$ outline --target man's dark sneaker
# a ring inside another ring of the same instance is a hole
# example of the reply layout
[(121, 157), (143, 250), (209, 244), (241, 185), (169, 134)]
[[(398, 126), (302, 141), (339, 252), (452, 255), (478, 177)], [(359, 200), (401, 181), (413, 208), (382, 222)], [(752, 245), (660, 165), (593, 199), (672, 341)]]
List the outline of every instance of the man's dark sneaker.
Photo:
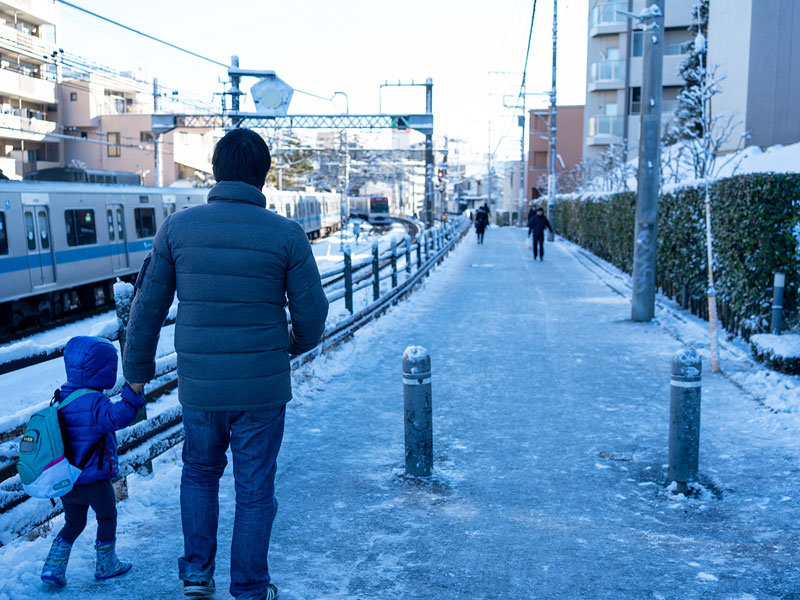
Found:
[(206, 581), (184, 581), (184, 595), (188, 597), (205, 597), (213, 595), (215, 592), (215, 583), (213, 579)]

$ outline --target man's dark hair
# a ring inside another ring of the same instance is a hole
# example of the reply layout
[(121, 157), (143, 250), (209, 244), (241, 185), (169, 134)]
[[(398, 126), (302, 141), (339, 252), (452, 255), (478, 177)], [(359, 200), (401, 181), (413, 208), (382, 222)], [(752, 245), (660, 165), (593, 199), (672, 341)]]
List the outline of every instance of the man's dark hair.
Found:
[(271, 158), (269, 150), (263, 138), (250, 129), (240, 128), (231, 130), (218, 142), (214, 150), (212, 161), (213, 174), (217, 182), (224, 181), (234, 181), (243, 182), (260, 188), (264, 185), (267, 174), (271, 165)]

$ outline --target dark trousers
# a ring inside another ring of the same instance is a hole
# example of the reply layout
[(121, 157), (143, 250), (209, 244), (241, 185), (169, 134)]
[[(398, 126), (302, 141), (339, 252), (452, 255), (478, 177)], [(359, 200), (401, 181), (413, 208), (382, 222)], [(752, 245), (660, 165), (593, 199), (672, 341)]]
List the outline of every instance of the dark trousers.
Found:
[(87, 517), (89, 506), (95, 512), (97, 523), (97, 540), (104, 542), (114, 541), (116, 534), (117, 514), (115, 493), (110, 480), (103, 480), (84, 485), (75, 485), (72, 490), (61, 498), (65, 516), (65, 525), (58, 534), (67, 541), (73, 543), (84, 529), (87, 523)]
[(267, 593), (270, 577), (268, 566), (268, 552), (272, 526), (277, 510), (274, 488), (278, 454), (284, 432), (285, 406), (271, 409), (248, 411), (203, 411), (183, 408), (185, 435), (180, 499), (184, 541), (184, 556), (179, 559), (179, 576), (182, 581), (208, 581), (214, 576), (219, 510), (219, 482), (227, 463), (226, 450), (231, 447), (236, 498), (230, 558), (231, 579), (230, 594), (238, 598), (261, 598)]
[(544, 255), (544, 234), (540, 235), (533, 234), (533, 255), (534, 259), (539, 258), (543, 259)]

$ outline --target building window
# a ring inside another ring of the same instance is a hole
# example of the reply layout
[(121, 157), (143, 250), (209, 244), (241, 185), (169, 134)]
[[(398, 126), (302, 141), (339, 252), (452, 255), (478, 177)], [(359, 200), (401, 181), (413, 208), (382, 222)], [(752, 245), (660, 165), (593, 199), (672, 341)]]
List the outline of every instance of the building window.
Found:
[(547, 157), (548, 153), (544, 151), (535, 151), (533, 155), (533, 167), (536, 169), (543, 169), (547, 168)]
[(96, 228), (95, 224), (94, 211), (90, 209), (65, 210), (65, 218), (68, 246), (72, 246), (91, 245), (96, 243)]
[(140, 142), (144, 143), (148, 143), (153, 141), (154, 139), (153, 133), (150, 131), (141, 131), (140, 134)]
[(83, 130), (80, 134), (81, 139), (87, 139), (88, 137), (88, 132), (84, 131)]
[(633, 57), (643, 57), (643, 31), (634, 31), (633, 33), (631, 51)]
[(76, 101), (77, 99), (77, 92), (70, 92), (70, 101)]
[(154, 208), (134, 208), (134, 214), (137, 237), (140, 238), (149, 238), (154, 236), (156, 231), (155, 222), (155, 212)]
[(120, 132), (112, 132), (107, 134), (107, 140), (111, 145), (107, 145), (107, 153), (108, 157), (121, 157), (120, 138)]
[(6, 225), (5, 213), (0, 211), (0, 255), (9, 254), (9, 246)]
[(641, 114), (641, 87), (630, 87), (630, 103), (629, 114)]

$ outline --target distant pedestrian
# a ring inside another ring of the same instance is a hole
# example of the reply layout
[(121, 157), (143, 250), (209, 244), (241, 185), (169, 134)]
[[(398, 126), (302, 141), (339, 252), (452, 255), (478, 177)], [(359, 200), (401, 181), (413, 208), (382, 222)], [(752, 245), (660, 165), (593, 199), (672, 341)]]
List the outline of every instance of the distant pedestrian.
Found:
[(485, 211), (487, 216), (487, 220), (491, 218), (491, 212), (487, 202), (486, 204), (486, 201), (483, 206), (481, 208)]
[(480, 244), (483, 244), (484, 238), (484, 234), (489, 221), (487, 210), (486, 211), (483, 205), (482, 207), (478, 208), (475, 214), (475, 218), (474, 222), (479, 245)]
[(353, 233), (355, 240), (356, 243), (358, 243), (358, 239), (360, 234), (361, 229), (361, 225), (359, 221), (355, 221), (353, 225)]
[(545, 228), (552, 232), (554, 232), (541, 206), (535, 209), (530, 211), (528, 219), (528, 235), (533, 237), (533, 259), (539, 258), (543, 262), (544, 252), (544, 232)]
[(95, 545), (96, 555), (95, 579), (108, 579), (128, 572), (132, 566), (129, 561), (118, 559), (115, 551), (117, 516), (115, 492), (111, 480), (119, 475), (117, 447), (115, 431), (130, 426), (145, 401), (141, 394), (126, 385), (122, 391), (121, 400), (112, 403), (103, 391), (116, 385), (118, 359), (117, 350), (107, 339), (79, 336), (70, 339), (63, 350), (67, 381), (57, 392), (56, 403), (64, 402), (64, 407), (58, 410), (66, 449), (71, 455), (70, 462), (75, 465), (84, 465), (72, 490), (61, 497), (66, 522), (53, 542), (40, 576), (44, 583), (57, 587), (66, 586), (66, 570), (73, 544), (86, 526), (90, 506), (96, 515), (97, 529)]
[[(211, 163), (217, 184), (209, 191), (207, 203), (171, 214), (158, 229), (150, 255), (146, 258), (136, 282), (137, 293), (132, 305), (124, 356), (124, 375), (135, 389), (154, 376), (157, 338), (176, 291), (180, 301), (175, 329), (179, 390), (185, 434), (180, 499), (185, 551), (177, 563), (186, 596), (213, 596), (219, 503), (219, 481), (225, 470), (229, 445), (232, 453), (236, 494), (230, 560), (230, 594), (237, 599), (273, 600), (279, 595), (268, 570), (269, 539), (277, 509), (274, 484), (284, 429), (285, 406), (292, 398), (290, 357), (314, 349), (324, 330), (328, 304), (308, 239), (300, 224), (265, 209), (266, 199), (261, 192), (271, 161), (267, 145), (259, 135), (248, 129), (233, 129), (216, 144)], [(287, 327), (286, 304), (291, 317), (291, 327)]]

